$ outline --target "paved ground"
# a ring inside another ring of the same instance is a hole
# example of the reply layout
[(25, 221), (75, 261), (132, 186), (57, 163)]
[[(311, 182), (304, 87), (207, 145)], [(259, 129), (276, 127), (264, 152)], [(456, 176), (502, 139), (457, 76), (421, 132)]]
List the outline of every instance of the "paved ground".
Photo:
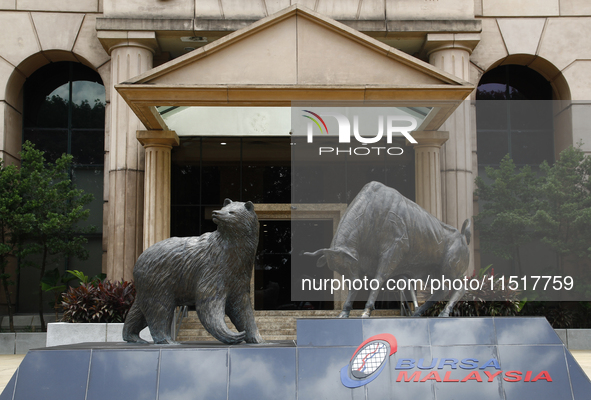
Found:
[[(0, 393), (2, 392), (24, 357), (24, 355), (0, 355)], [(587, 376), (591, 378), (591, 350), (577, 351), (573, 350), (571, 352), (577, 361), (581, 366), (587, 375)]]
[(7, 384), (20, 364), (24, 357), (24, 355), (0, 355), (0, 392), (4, 390), (4, 388)]
[(591, 379), (591, 351), (587, 350), (572, 350), (571, 353), (583, 369), (589, 378)]

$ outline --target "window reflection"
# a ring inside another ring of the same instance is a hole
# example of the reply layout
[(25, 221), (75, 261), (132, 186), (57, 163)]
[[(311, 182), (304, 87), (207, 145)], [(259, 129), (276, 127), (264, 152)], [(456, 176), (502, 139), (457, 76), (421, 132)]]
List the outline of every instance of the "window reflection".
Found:
[[(476, 110), (477, 114), (477, 141), (478, 175), (488, 184), (492, 183), (486, 172), (486, 166), (498, 167), (502, 159), (508, 154), (519, 169), (528, 164), (535, 173), (540, 172), (538, 167), (543, 161), (554, 162), (554, 144), (552, 88), (549, 82), (535, 71), (527, 67), (515, 65), (505, 65), (493, 69), (483, 75), (477, 90)], [(548, 253), (547, 246), (535, 241), (522, 248), (529, 262), (524, 268), (535, 265), (551, 263), (552, 256)], [(511, 261), (497, 257), (490, 252), (484, 251), (480, 256), (481, 266), (493, 265), (495, 272), (502, 274), (514, 271)], [(486, 205), (481, 198), (478, 205), (481, 209)], [(480, 235), (481, 245), (486, 238)]]
[(183, 137), (179, 146), (172, 149), (172, 210), (171, 233), (175, 236), (195, 236), (215, 229), (215, 225), (211, 221), (211, 211), (220, 208), (225, 198), (229, 198), (235, 201), (251, 201), (255, 203), (290, 203), (291, 199), (290, 153), (290, 137), (268, 138), (264, 137), (254, 138), (237, 138), (219, 137), (187, 138)]
[(538, 73), (527, 67), (515, 65), (503, 65), (484, 74), (477, 89), (477, 141), (479, 166), (498, 165), (505, 155), (509, 154), (518, 165), (538, 165), (543, 161), (554, 162), (553, 128), (552, 97), (552, 89), (550, 83)]
[(25, 128), (23, 134), (23, 140), (28, 140), (34, 144), (37, 149), (44, 151), (47, 162), (54, 162), (65, 153), (67, 153), (68, 145), (68, 133), (67, 129), (51, 129), (29, 128)]
[[(94, 200), (87, 206), (90, 210), (90, 215), (87, 221), (81, 222), (81, 226), (93, 225), (97, 228), (96, 233), (87, 236), (88, 241), (87, 248), (90, 254), (87, 260), (71, 259), (67, 261), (68, 268), (82, 270), (86, 275), (93, 276), (100, 273), (102, 269), (103, 184), (104, 155), (105, 91), (101, 78), (97, 72), (81, 64), (72, 62), (58, 62), (49, 64), (39, 69), (28, 78), (24, 86), (23, 139), (31, 141), (37, 149), (45, 152), (45, 157), (48, 162), (53, 162), (64, 153), (73, 155), (73, 163), (70, 175), (78, 188), (94, 195)], [(24, 295), (19, 295), (21, 300), (19, 306), (22, 313), (36, 310), (36, 305), (27, 303), (29, 299)], [(24, 269), (19, 289), (21, 294), (25, 291), (28, 271)]]
[(75, 128), (104, 128), (105, 98), (105, 91), (103, 85), (99, 83), (84, 80), (72, 82), (72, 126)]
[(242, 144), (240, 138), (202, 138), (202, 147), (201, 163), (202, 171), (202, 184), (207, 189), (202, 192), (201, 204), (206, 205), (215, 205), (222, 204), (225, 198), (229, 198), (235, 201), (241, 200), (240, 189), (242, 181), (241, 176), (241, 148)]

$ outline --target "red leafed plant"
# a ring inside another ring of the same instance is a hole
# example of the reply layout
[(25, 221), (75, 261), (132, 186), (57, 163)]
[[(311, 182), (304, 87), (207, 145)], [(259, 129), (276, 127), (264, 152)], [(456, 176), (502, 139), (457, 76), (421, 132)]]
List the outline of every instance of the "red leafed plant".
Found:
[(111, 323), (124, 322), (125, 318), (135, 299), (136, 291), (133, 282), (123, 281), (119, 282), (104, 281), (100, 282), (81, 283), (79, 287), (70, 287), (67, 292), (62, 295), (62, 307), (64, 311), (62, 321), (67, 322), (80, 323), (102, 323), (107, 322)]

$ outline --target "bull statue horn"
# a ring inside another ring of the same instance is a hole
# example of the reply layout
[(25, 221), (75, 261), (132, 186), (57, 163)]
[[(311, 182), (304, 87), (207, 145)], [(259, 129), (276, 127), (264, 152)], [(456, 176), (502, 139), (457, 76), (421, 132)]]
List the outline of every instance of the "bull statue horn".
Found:
[(320, 249), (314, 252), (304, 252), (303, 254), (307, 256), (313, 256), (311, 257), (317, 256), (321, 254), (323, 255), (325, 250), (328, 250), (326, 249)]
[(464, 222), (461, 229), (461, 234), (465, 236), (466, 240), (466, 242), (469, 246), (471, 239), (471, 222), (469, 218), (464, 221)]
[(326, 257), (324, 252), (330, 249), (320, 249), (314, 252), (305, 252), (302, 254), (309, 256), (316, 256), (321, 254), (322, 256), (318, 259), (316, 263), (316, 267), (321, 268), (327, 265)]

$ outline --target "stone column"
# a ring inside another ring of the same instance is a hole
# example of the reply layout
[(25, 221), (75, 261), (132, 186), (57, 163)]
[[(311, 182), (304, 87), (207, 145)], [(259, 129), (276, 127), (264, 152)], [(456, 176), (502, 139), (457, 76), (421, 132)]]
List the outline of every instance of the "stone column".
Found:
[(170, 237), (171, 186), (171, 148), (179, 145), (179, 138), (174, 131), (137, 131), (137, 140), (144, 146), (145, 152), (144, 208), (143, 229), (143, 250), (159, 241)]
[[(442, 203), (443, 221), (459, 229), (465, 220), (473, 217), (473, 184), (475, 176), (472, 170), (473, 166), (472, 159), (471, 109), (466, 99), (456, 110), (444, 124), (441, 129), (449, 132), (449, 140), (442, 146), (441, 157), (442, 187)], [(469, 82), (470, 64), (470, 54), (480, 40), (480, 34), (428, 34), (425, 48), (427, 52), (430, 64), (463, 80)], [(471, 256), (470, 271), (473, 270), (473, 257)], [(473, 256), (473, 242), (470, 247)]]
[(135, 262), (143, 250), (144, 164), (144, 149), (136, 138), (136, 132), (145, 128), (115, 89), (114, 86), (151, 69), (157, 42), (154, 32), (98, 31), (98, 37), (111, 56), (111, 126), (108, 148), (109, 188), (107, 226), (107, 264), (106, 269), (107, 277), (112, 280), (131, 280)]
[(440, 154), (441, 147), (449, 138), (449, 132), (435, 131), (416, 131), (411, 134), (419, 144), (414, 144), (415, 154), (415, 181), (416, 203), (442, 221), (442, 194), (441, 187)]

